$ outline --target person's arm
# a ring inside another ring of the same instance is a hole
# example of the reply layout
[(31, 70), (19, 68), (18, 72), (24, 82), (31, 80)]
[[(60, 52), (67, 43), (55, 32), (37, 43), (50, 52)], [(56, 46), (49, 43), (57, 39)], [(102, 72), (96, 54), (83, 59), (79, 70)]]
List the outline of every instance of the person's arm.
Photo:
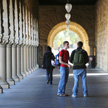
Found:
[(85, 50), (85, 63), (88, 63), (89, 62), (89, 58), (87, 52)]
[(76, 50), (72, 51), (70, 59), (70, 62), (73, 63), (73, 60), (75, 51)]
[(55, 60), (54, 54), (52, 52), (52, 60)]
[(62, 61), (62, 57), (60, 55), (59, 57), (59, 61), (60, 63), (68, 66), (69, 67), (71, 66), (69, 64)]

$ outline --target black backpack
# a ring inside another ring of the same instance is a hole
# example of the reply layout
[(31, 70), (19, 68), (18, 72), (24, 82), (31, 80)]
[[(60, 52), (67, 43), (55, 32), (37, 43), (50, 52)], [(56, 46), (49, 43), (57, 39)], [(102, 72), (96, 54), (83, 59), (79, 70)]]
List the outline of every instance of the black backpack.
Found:
[[(60, 63), (58, 58), (58, 66), (60, 66)], [(63, 52), (62, 59), (64, 55), (64, 52), (65, 51), (61, 50)], [(59, 59), (59, 56), (58, 57)]]

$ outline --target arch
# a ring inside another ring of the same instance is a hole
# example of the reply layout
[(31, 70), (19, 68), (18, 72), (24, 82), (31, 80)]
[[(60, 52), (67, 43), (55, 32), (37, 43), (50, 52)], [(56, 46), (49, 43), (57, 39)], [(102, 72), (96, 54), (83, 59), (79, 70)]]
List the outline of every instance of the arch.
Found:
[[(74, 22), (70, 22), (69, 29), (77, 34), (80, 38), (84, 45), (83, 46), (84, 48), (88, 53), (90, 56), (90, 52), (89, 41), (88, 36), (84, 28), (80, 25)], [(58, 24), (53, 27), (48, 36), (47, 44), (51, 47), (53, 47), (53, 42), (56, 35), (60, 32), (64, 30), (66, 30), (66, 26), (67, 26), (65, 22), (62, 22)]]

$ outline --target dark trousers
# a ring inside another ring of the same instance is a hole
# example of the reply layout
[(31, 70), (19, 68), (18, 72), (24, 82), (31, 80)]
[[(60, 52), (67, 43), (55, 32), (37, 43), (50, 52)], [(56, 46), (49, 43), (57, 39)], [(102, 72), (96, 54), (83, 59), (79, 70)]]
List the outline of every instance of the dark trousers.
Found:
[(48, 68), (50, 69), (46, 69), (46, 78), (49, 83), (50, 81), (50, 84), (52, 84), (53, 76), (53, 68)]

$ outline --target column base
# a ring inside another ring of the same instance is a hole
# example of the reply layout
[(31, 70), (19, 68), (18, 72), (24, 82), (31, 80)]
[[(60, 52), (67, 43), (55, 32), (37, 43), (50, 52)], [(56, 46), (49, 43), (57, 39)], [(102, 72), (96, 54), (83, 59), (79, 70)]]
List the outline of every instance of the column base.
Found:
[(19, 82), (21, 80), (18, 78), (13, 78), (15, 82)]
[(25, 74), (26, 72), (26, 76), (30, 74), (26, 71)]
[(6, 80), (5, 82), (1, 82), (0, 84), (3, 89), (7, 89), (11, 87), (10, 86), (8, 82)]
[(36, 66), (37, 70), (39, 67), (38, 63)]
[(15, 81), (11, 78), (9, 79), (7, 79), (7, 81), (9, 84), (10, 85), (15, 85)]
[(1, 86), (3, 89), (7, 89), (10, 88), (9, 84), (3, 84), (5, 85), (1, 85)]
[(0, 93), (3, 93), (3, 90), (1, 86), (0, 89)]
[(23, 75), (19, 75), (17, 76), (21, 79), (23, 79)]
[(29, 72), (30, 75), (32, 73), (30, 69)]
[(8, 81), (9, 85), (15, 85), (15, 81)]
[(22, 72), (21, 75), (22, 73), (23, 78), (27, 76), (26, 73)]

